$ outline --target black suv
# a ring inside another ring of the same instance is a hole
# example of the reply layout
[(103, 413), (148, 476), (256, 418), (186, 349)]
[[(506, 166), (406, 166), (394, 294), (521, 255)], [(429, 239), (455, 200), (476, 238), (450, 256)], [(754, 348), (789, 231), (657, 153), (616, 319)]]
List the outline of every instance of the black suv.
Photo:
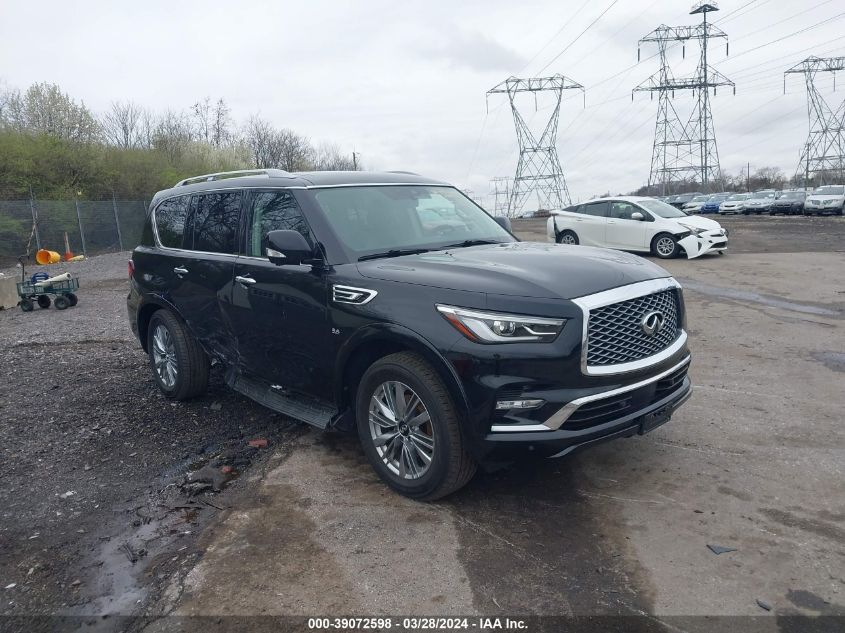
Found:
[(381, 478), (400, 493), (419, 499), (440, 498), (467, 483), (481, 460), (502, 461), (518, 449), (553, 458), (604, 440), (644, 433), (665, 422), (691, 392), (681, 287), (662, 268), (634, 255), (590, 247), (520, 242), (510, 233), (507, 219), (493, 218), (452, 185), (407, 173), (325, 172), (291, 174), (276, 169), (208, 175), (185, 180), (153, 197), (140, 244), (130, 259), (129, 317), (164, 395), (179, 400), (199, 395), (206, 389), (211, 358), (221, 363), (230, 387), (274, 410), (321, 428), (357, 429), (366, 455)]

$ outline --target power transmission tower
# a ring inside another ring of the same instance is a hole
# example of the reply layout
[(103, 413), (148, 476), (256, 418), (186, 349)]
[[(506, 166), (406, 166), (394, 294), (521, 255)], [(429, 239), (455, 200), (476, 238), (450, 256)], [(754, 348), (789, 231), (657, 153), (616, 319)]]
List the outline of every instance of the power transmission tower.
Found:
[[(536, 193), (539, 209), (561, 209), (570, 204), (570, 197), (557, 153), (556, 144), (559, 117), (563, 92), (572, 89), (584, 90), (583, 86), (560, 74), (549, 77), (522, 79), (510, 77), (487, 92), (487, 96), (503, 93), (508, 95), (516, 130), (520, 153), (515, 176), (511, 188), (508, 206), (508, 216), (513, 217), (519, 214), (530, 194)], [(555, 99), (554, 106), (539, 138), (534, 135), (519, 110), (516, 97), (523, 93), (533, 93), (537, 112), (537, 95), (542, 92), (551, 93)]]
[(509, 206), (511, 187), (511, 179), (507, 177), (495, 177), (491, 179), (491, 193), (494, 197), (494, 207), (493, 211), (495, 216), (509, 216)]
[[(673, 27), (662, 25), (640, 40), (638, 44), (657, 43), (661, 69), (633, 90), (657, 93), (659, 102), (648, 188), (659, 185), (662, 195), (669, 194), (676, 184), (698, 183), (705, 192), (710, 188), (712, 183), (721, 184), (721, 174), (711, 109), (709, 89), (713, 87), (714, 95), (718, 86), (729, 86), (735, 89), (734, 83), (708, 64), (708, 43), (710, 39), (725, 38), (727, 51), (727, 34), (707, 21), (707, 13), (719, 10), (713, 2), (700, 2), (693, 7), (690, 15), (702, 13), (703, 19), (701, 25)], [(681, 42), (684, 55), (687, 41), (697, 41), (700, 49), (700, 58), (694, 77), (674, 78), (665, 54), (672, 42)], [(692, 113), (686, 121), (680, 116), (672, 100), (676, 91), (692, 90), (695, 98), (695, 106)]]
[(834, 112), (815, 85), (815, 77), (818, 72), (833, 72), (845, 69), (845, 57), (821, 58), (811, 56), (784, 72), (784, 93), (787, 74), (803, 73), (805, 77), (808, 105), (809, 131), (796, 172), (796, 179), (803, 171), (804, 179), (804, 186), (807, 187), (811, 179), (818, 180), (815, 184), (824, 184), (835, 175), (837, 182), (845, 181), (845, 99)]

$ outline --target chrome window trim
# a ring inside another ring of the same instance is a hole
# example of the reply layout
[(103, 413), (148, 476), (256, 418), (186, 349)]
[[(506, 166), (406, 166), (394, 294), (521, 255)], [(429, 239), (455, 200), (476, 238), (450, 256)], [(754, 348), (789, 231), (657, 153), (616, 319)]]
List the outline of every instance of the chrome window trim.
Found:
[[(557, 431), (569, 417), (579, 408), (585, 404), (598, 400), (611, 397), (641, 388), (659, 380), (689, 364), (692, 356), (687, 355), (682, 361), (670, 368), (656, 375), (629, 385), (606, 391), (596, 393), (573, 400), (562, 407), (542, 424), (524, 425), (492, 425), (491, 432)], [(688, 395), (676, 404), (679, 404), (686, 400)]]
[[(671, 289), (681, 289), (681, 285), (673, 277), (667, 277), (639, 282), (574, 299), (573, 302), (581, 308), (583, 314), (582, 331), (581, 372), (586, 375), (597, 376), (615, 375), (643, 369), (657, 364), (670, 357), (683, 347), (687, 340), (687, 333), (682, 328), (679, 336), (672, 345), (658, 353), (635, 361), (605, 366), (588, 366), (587, 361), (587, 347), (589, 316), (591, 310), (620, 302)], [(683, 318), (679, 312), (679, 318)]]

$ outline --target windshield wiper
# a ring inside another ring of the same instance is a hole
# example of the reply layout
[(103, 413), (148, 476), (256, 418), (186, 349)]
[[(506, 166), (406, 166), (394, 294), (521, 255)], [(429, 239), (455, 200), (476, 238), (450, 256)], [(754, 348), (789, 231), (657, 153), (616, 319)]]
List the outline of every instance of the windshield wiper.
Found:
[(358, 261), (363, 261), (382, 258), (398, 257), (408, 255), (413, 255), (428, 252), (432, 249), (422, 248), (418, 248), (414, 249), (393, 249), (382, 252), (364, 255), (358, 258)]
[(482, 239), (470, 239), (464, 241), (452, 244), (447, 245), (439, 248), (439, 250), (445, 250), (451, 248), (460, 248), (481, 245), (499, 244), (504, 243), (496, 240)]

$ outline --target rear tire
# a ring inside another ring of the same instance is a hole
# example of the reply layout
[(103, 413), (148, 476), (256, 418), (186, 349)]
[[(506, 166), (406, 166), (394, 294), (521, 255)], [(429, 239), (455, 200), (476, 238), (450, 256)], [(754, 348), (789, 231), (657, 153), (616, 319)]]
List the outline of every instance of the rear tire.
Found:
[(51, 304), (51, 300), (49, 296), (45, 295), (39, 295), (37, 298), (37, 303), (41, 309), (48, 309)]
[(675, 237), (667, 233), (661, 233), (654, 237), (651, 244), (651, 250), (654, 255), (662, 259), (671, 259), (677, 257), (680, 248)]
[(155, 312), (150, 319), (147, 334), (147, 347), (151, 369), (159, 388), (166, 397), (175, 400), (186, 400), (203, 394), (207, 391), (209, 372), (209, 360), (203, 349), (177, 317), (167, 310), (162, 309)]
[(26, 312), (30, 312), (34, 310), (34, 305), (31, 299), (27, 298), (22, 298), (20, 302), (20, 307), (22, 311)]
[(565, 230), (557, 234), (556, 239), (557, 244), (579, 245), (579, 240), (577, 234), (570, 230)]
[(63, 295), (58, 295), (54, 301), (54, 305), (57, 310), (64, 310), (70, 306), (69, 300)]
[(464, 449), (459, 416), (453, 399), (437, 372), (422, 357), (410, 352), (400, 352), (382, 358), (369, 367), (358, 385), (355, 408), (358, 432), (365, 454), (379, 477), (394, 490), (410, 498), (429, 501), (441, 498), (463, 487), (474, 475), (478, 464)]
[(77, 305), (78, 303), (78, 296), (73, 293), (68, 293), (67, 297), (70, 303), (70, 306), (73, 307)]

